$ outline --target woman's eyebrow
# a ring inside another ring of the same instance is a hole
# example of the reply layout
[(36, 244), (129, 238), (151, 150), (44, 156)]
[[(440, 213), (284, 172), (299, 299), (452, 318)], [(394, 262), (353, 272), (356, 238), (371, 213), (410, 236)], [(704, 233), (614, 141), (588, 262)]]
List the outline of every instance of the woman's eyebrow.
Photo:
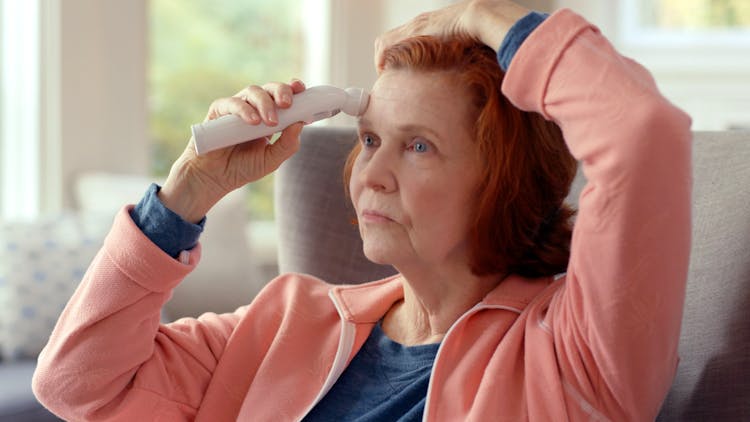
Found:
[(362, 116), (360, 116), (357, 120), (357, 125), (358, 127), (365, 126), (370, 127), (372, 126), (371, 122)]
[[(441, 137), (439, 133), (430, 127), (428, 126), (417, 124), (405, 124), (401, 125), (392, 126), (392, 130), (393, 129), (399, 132), (406, 133), (412, 133), (416, 132), (421, 133), (427, 133), (429, 137), (439, 140)], [(370, 120), (369, 120), (364, 117), (359, 117), (357, 121), (358, 127), (368, 127), (372, 128), (373, 126)]]
[(395, 129), (401, 132), (408, 133), (412, 133), (416, 132), (421, 133), (427, 133), (430, 138), (440, 139), (440, 136), (437, 131), (433, 130), (431, 127), (423, 125), (417, 124), (404, 124), (406, 125), (395, 126)]

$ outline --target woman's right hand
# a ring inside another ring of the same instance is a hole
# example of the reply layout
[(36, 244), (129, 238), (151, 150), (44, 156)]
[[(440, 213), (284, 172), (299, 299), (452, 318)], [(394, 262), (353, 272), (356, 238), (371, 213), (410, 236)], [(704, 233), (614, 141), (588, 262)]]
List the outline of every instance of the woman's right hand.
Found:
[[(299, 148), (299, 137), (303, 124), (298, 122), (284, 130), (277, 141), (271, 144), (267, 137), (198, 155), (195, 150), (194, 139), (190, 140), (185, 150), (172, 166), (167, 179), (159, 194), (160, 199), (166, 207), (179, 215), (185, 220), (194, 223), (200, 221), (214, 204), (231, 191), (261, 178), (274, 171)], [(257, 125), (262, 122), (272, 127), (277, 124), (277, 108), (290, 108), (294, 94), (304, 91), (305, 87), (301, 81), (294, 80), (288, 84), (270, 83), (262, 86), (250, 85), (232, 97), (217, 99), (210, 106), (206, 120), (211, 120), (227, 114), (236, 114), (249, 124)]]

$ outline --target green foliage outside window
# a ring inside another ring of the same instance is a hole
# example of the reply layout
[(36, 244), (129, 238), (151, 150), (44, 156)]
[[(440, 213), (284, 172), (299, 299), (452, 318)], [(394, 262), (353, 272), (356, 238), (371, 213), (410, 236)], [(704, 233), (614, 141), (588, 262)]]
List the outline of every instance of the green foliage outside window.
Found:
[(750, 1), (744, 0), (640, 0), (641, 20), (646, 26), (668, 29), (721, 29), (750, 28)]
[[(166, 176), (171, 164), (183, 151), (190, 136), (190, 126), (204, 119), (209, 105), (214, 99), (233, 95), (249, 84), (262, 84), (269, 81), (283, 81), (302, 76), (303, 39), (298, 10), (300, 2), (289, 0), (150, 0), (150, 43), (149, 84), (150, 134), (152, 138), (152, 171), (159, 176)], [(272, 188), (272, 175), (251, 185), (248, 195), (249, 209), (255, 219), (273, 219)]]

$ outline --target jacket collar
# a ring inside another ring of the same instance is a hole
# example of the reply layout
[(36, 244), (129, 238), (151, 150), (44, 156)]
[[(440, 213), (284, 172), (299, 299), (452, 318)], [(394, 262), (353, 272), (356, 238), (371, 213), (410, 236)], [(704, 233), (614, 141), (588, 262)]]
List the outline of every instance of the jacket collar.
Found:
[(554, 277), (528, 278), (517, 275), (511, 274), (504, 279), (489, 293), (485, 297), (481, 303), (485, 305), (494, 306), (509, 306), (522, 310), (537, 296), (552, 283)]
[[(344, 318), (353, 323), (361, 323), (370, 324), (378, 322), (391, 307), (395, 303), (404, 297), (400, 273), (387, 278), (372, 282), (359, 285), (344, 285), (332, 287), (331, 292), (339, 304)], [(550, 285), (554, 278), (548, 277), (531, 279), (515, 275), (511, 275), (502, 280), (480, 303), (481, 305), (494, 306), (505, 306), (523, 310), (539, 293)]]
[(336, 298), (344, 318), (352, 323), (375, 323), (380, 320), (391, 307), (395, 303), (404, 297), (403, 289), (400, 278), (400, 273), (387, 278), (372, 282), (359, 285), (346, 285), (336, 286), (331, 289), (331, 294)]

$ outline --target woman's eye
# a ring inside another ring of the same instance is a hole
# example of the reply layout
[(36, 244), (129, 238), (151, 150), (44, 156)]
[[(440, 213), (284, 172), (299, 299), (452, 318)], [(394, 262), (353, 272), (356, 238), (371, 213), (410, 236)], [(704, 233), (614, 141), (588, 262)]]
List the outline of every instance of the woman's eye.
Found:
[(410, 145), (409, 149), (410, 149), (418, 153), (423, 153), (428, 152), (430, 148), (428, 143), (423, 141), (416, 140)]
[(368, 135), (370, 134), (366, 134), (362, 136), (362, 144), (366, 147), (370, 147), (375, 145), (375, 141), (373, 137), (374, 136)]

